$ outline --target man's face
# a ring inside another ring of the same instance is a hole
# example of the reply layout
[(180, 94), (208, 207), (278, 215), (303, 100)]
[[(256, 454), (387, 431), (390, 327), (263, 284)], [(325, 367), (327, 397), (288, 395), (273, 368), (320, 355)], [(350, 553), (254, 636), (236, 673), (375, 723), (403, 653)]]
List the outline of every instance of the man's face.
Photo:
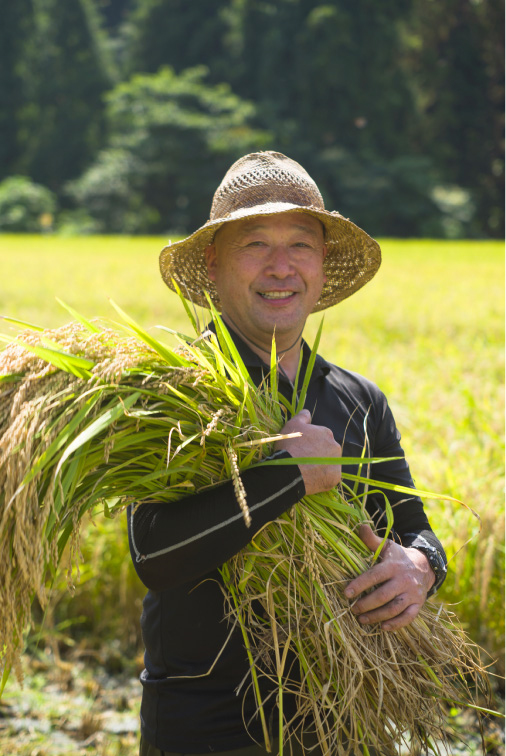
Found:
[(215, 283), (221, 302), (223, 316), (231, 325), (235, 324), (246, 337), (269, 351), (274, 327), (278, 349), (287, 348), (297, 337), (318, 300), (324, 283), (323, 262), (327, 249), (325, 245), (322, 224), (312, 216), (296, 211), (281, 214), (235, 221), (226, 224), (217, 232), (214, 243), (205, 250), (209, 277)]

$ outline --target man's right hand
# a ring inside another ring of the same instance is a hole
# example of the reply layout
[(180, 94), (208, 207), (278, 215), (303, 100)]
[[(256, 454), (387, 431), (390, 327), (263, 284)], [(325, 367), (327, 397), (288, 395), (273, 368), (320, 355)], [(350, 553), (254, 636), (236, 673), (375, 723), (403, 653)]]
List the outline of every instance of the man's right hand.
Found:
[(288, 451), (292, 457), (336, 457), (336, 464), (305, 464), (300, 467), (307, 495), (330, 490), (336, 486), (341, 480), (341, 466), (338, 461), (342, 454), (342, 448), (335, 440), (332, 432), (329, 428), (312, 424), (310, 412), (304, 409), (288, 421), (281, 430), (280, 434), (300, 432), (300, 437), (281, 440), (276, 442), (275, 449)]

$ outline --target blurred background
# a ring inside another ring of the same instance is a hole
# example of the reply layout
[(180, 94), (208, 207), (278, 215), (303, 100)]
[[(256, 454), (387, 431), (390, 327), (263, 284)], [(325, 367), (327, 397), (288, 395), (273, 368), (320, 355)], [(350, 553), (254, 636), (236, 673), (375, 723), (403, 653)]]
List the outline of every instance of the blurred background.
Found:
[[(417, 486), (454, 497), (479, 513), (482, 527), (464, 506), (427, 499), (427, 512), (451, 559), (448, 579), (437, 597), (455, 611), (470, 637), (484, 649), (497, 710), (504, 706), (504, 0), (50, 0), (3, 0), (0, 36), (0, 313), (53, 328), (70, 319), (54, 297), (59, 297), (88, 317), (111, 315), (110, 296), (146, 329), (159, 323), (190, 331), (184, 309), (158, 276), (158, 253), (167, 240), (191, 232), (207, 220), (213, 191), (232, 162), (248, 151), (275, 149), (299, 161), (316, 180), (329, 209), (337, 209), (381, 241), (383, 264), (373, 282), (327, 314), (320, 350), (328, 359), (370, 377), (388, 394)], [(26, 639), (24, 689), (11, 679), (0, 703), (0, 753), (21, 756), (134, 756), (137, 752), (140, 684), (134, 679), (143, 665), (139, 621), (145, 589), (137, 578), (128, 551), (125, 517), (109, 520), (99, 514), (83, 527), (81, 574), (73, 567), (74, 592), (67, 590), (68, 553), (51, 581), (54, 589), (48, 607), (34, 606), (32, 628)], [(505, 756), (502, 720), (480, 721), (470, 713), (451, 708), (447, 716), (458, 734), (451, 754)], [(311, 316), (305, 335), (310, 344), (318, 328), (319, 316)], [(4, 320), (0, 332), (14, 333)]]
[(189, 231), (206, 221), (213, 189), (230, 164), (244, 152), (274, 148), (301, 162), (318, 181), (328, 208), (338, 210), (375, 236), (461, 238), (503, 238), (504, 201), (503, 125), (504, 7), (502, 0), (331, 0), (93, 0), (4, 0), (0, 45), (0, 231), (54, 231), (65, 234), (82, 233), (160, 234)]

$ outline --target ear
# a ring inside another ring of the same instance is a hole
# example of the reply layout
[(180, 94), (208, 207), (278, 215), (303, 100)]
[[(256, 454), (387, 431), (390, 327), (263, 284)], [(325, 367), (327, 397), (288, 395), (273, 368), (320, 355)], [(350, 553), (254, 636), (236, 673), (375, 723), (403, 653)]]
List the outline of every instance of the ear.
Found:
[(216, 247), (214, 243), (206, 248), (204, 253), (207, 267), (208, 276), (210, 280), (214, 282), (216, 278), (217, 258)]

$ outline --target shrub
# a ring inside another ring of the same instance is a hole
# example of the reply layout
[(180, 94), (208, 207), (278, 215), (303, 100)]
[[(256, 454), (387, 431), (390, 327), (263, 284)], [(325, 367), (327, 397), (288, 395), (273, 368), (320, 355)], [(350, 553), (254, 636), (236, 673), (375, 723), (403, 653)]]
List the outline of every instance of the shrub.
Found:
[(56, 197), (48, 188), (33, 182), (30, 178), (23, 176), (11, 176), (0, 183), (0, 230), (7, 232), (38, 232), (51, 229), (57, 205)]

